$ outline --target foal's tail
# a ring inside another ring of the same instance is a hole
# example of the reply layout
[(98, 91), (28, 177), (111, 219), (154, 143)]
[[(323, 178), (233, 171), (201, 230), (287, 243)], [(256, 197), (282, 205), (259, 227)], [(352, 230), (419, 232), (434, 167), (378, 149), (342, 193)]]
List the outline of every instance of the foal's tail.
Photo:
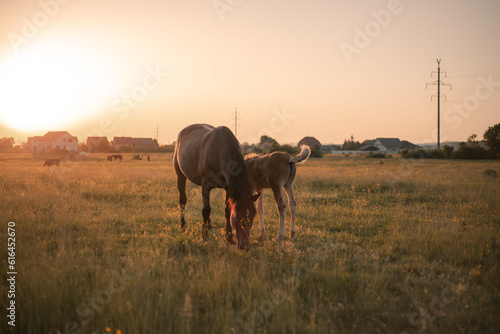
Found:
[(304, 162), (307, 160), (311, 153), (311, 151), (310, 147), (306, 145), (302, 145), (301, 148), (301, 152), (297, 155), (289, 160), (289, 163), (296, 163), (304, 161)]
[(295, 177), (297, 166), (296, 168), (296, 163), (303, 162), (307, 160), (311, 153), (310, 147), (306, 145), (302, 145), (301, 148), (301, 152), (297, 155), (289, 160), (290, 171), (289, 176), (287, 183), (287, 184), (292, 185)]

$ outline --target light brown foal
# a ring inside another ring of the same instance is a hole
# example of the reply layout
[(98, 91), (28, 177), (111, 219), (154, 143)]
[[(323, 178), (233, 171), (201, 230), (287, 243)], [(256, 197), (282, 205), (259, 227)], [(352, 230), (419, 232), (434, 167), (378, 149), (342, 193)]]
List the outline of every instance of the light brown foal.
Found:
[(265, 234), (265, 229), (263, 213), (263, 189), (268, 188), (272, 189), (279, 213), (279, 229), (277, 239), (283, 238), (285, 233), (285, 219), (286, 203), (282, 195), (282, 189), (284, 188), (287, 194), (291, 217), (291, 221), (290, 238), (293, 238), (295, 234), (295, 225), (296, 203), (293, 191), (293, 184), (296, 173), (296, 163), (306, 160), (309, 156), (311, 152), (310, 147), (305, 145), (301, 147), (301, 152), (293, 158), (287, 152), (276, 152), (263, 156), (252, 154), (246, 156), (245, 161), (249, 175), (250, 186), (253, 192), (260, 192), (257, 205), (257, 209), (260, 219), (260, 228), (261, 234)]

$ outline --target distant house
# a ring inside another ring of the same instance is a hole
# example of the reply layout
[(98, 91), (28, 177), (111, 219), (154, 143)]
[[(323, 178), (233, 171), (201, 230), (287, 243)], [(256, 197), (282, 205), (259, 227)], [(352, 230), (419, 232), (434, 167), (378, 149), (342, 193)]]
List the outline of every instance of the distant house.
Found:
[(32, 153), (49, 153), (57, 149), (63, 150), (72, 151), (76, 152), (78, 148), (78, 142), (77, 137), (72, 136), (66, 131), (52, 131), (47, 133), (43, 136), (28, 137), (28, 147)]
[(311, 147), (314, 145), (319, 145), (317, 146), (321, 147), (321, 144), (316, 138), (312, 137), (306, 136), (298, 142), (298, 146), (300, 147), (302, 145), (307, 145)]
[(331, 144), (321, 145), (321, 150), (325, 153), (330, 153), (334, 151), (335, 149), (336, 151), (337, 145)]
[(87, 137), (87, 143), (86, 141), (87, 151), (92, 153), (95, 152), (101, 152), (103, 148), (109, 147), (109, 143), (107, 139), (107, 137)]
[(417, 148), (418, 148), (418, 146), (405, 140), (401, 142), (400, 150), (406, 149), (413, 150)]
[(358, 147), (358, 151), (377, 151), (380, 149), (378, 148), (372, 144), (367, 144), (369, 145), (365, 145), (359, 148)]
[(411, 143), (406, 140), (402, 141), (398, 138), (378, 138), (374, 140), (368, 140), (364, 142), (365, 145), (358, 150), (372, 151), (374, 147), (375, 149), (382, 151), (399, 151), (404, 149), (408, 149), (412, 150), (417, 148), (417, 145)]
[(143, 138), (121, 137), (114, 137), (112, 144), (113, 147), (118, 150), (123, 147), (127, 147), (131, 149), (140, 148), (150, 148), (157, 147), (158, 145), (156, 141), (154, 139), (150, 138)]
[(377, 147), (380, 150), (385, 151), (383, 150), (390, 151), (397, 151), (401, 145), (401, 141), (397, 138), (377, 138), (374, 143), (373, 146)]

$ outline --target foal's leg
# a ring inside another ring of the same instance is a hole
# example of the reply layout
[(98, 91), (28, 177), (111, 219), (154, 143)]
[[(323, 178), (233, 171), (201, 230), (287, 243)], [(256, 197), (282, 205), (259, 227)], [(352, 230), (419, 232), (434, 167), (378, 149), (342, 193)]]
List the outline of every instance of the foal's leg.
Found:
[(263, 211), (263, 200), (264, 196), (263, 189), (257, 191), (260, 192), (260, 195), (257, 202), (257, 210), (259, 215), (260, 223), (260, 230), (262, 237), (265, 233), (265, 229)]
[(230, 244), (234, 244), (231, 223), (230, 224), (231, 210), (228, 202), (229, 196), (228, 198), (228, 193), (226, 190), (225, 214), (226, 221), (225, 230), (225, 235), (226, 241)]
[(276, 201), (279, 213), (279, 229), (277, 239), (280, 239), (284, 237), (285, 229), (285, 225), (286, 203), (282, 195), (282, 187), (277, 186), (273, 186), (272, 188), (274, 195), (275, 201)]
[(291, 221), (290, 238), (294, 238), (295, 233), (295, 229), (296, 209), (296, 201), (294, 196), (293, 187), (293, 182), (292, 184), (288, 184), (284, 187), (287, 194), (291, 217)]
[(207, 235), (208, 231), (212, 229), (210, 217), (211, 210), (210, 203), (210, 192), (212, 188), (206, 185), (202, 185), (202, 190), (203, 206), (202, 211), (203, 221), (203, 225), (202, 234), (203, 240), (206, 240)]
[(187, 200), (186, 191), (186, 178), (182, 173), (178, 173), (180, 174), (177, 174), (177, 185), (179, 192), (179, 202), (181, 211), (180, 220), (180, 224), (181, 228), (185, 228), (186, 224), (186, 222), (184, 216), (186, 205)]

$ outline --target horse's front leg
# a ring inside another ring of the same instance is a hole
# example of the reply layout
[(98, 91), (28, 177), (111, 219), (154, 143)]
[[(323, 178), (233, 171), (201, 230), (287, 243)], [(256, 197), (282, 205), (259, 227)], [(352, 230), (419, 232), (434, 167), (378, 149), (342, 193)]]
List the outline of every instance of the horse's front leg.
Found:
[(228, 199), (229, 199), (227, 190), (226, 192), (225, 212), (226, 223), (225, 228), (225, 234), (226, 242), (230, 244), (234, 244), (232, 229), (230, 220), (231, 216), (231, 210)]
[(257, 210), (259, 215), (260, 223), (260, 231), (262, 236), (266, 235), (265, 234), (265, 230), (264, 217), (263, 213), (264, 211), (263, 206), (264, 196), (263, 189), (262, 189), (257, 192), (260, 192), (260, 195), (257, 201)]
[(208, 232), (208, 230), (211, 230), (212, 228), (210, 217), (211, 210), (210, 203), (210, 192), (212, 188), (208, 185), (204, 184), (202, 187), (203, 209), (202, 207), (203, 225), (202, 234), (203, 240), (206, 240)]

